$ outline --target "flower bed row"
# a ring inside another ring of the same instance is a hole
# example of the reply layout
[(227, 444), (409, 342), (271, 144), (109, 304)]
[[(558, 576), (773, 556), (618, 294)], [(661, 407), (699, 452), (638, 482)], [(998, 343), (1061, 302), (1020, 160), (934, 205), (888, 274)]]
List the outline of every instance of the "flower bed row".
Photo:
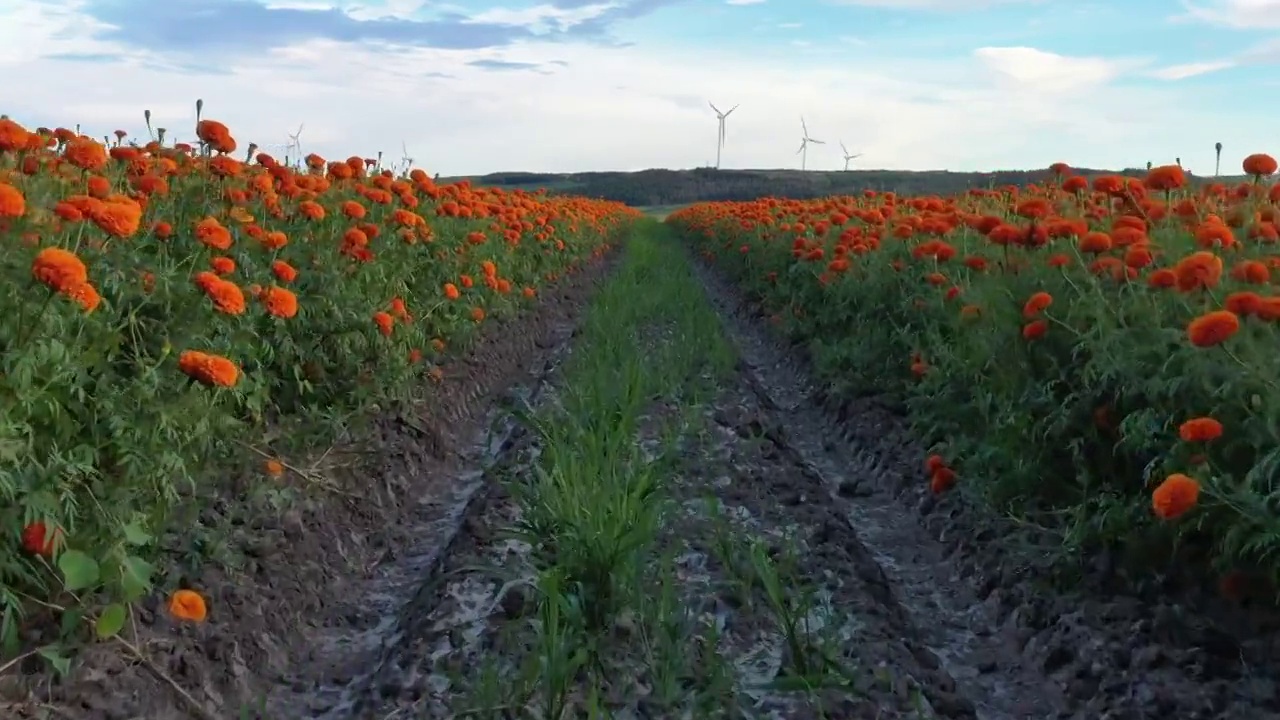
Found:
[(1179, 166), (1154, 167), (1143, 181), (1108, 175), (1088, 180), (1057, 164), (1040, 187), (974, 190), (958, 198), (899, 198), (890, 193), (800, 201), (776, 199), (695, 205), (669, 217), (699, 250), (766, 306), (782, 330), (809, 343), (818, 371), (846, 392), (889, 392), (905, 401), (913, 424), (936, 448), (926, 469), (935, 492), (960, 491), (1020, 521), (1056, 531), (1071, 554), (1111, 548), (1140, 568), (1164, 574), (1181, 566), (1208, 562), (1232, 576), (1243, 570), (1275, 579), (1280, 563), (1280, 355), (1280, 295), (1271, 284), (1280, 262), (1276, 227), (1280, 187), (1264, 182), (1277, 168), (1272, 157), (1255, 154), (1243, 163), (1255, 181), (1236, 186), (1190, 184)]
[[(605, 252), (636, 212), (612, 203), (435, 183), (419, 169), (400, 177), (359, 156), (332, 162), (312, 154), (294, 168), (249, 148), (242, 161), (232, 156), (238, 144), (223, 123), (199, 121), (200, 147), (124, 143), (125, 132), (105, 144), (65, 129), (30, 129), (0, 118), (0, 235), (6, 242), (0, 298), (0, 335), (4, 344), (0, 383), (0, 646), (14, 651), (25, 608), (84, 605), (102, 637), (119, 632), (129, 603), (156, 589), (174, 589), (155, 564), (156, 538), (170, 528), (176, 510), (213, 478), (251, 471), (270, 483), (290, 467), (280, 452), (331, 439), (334, 430), (363, 409), (405, 401), (426, 378), (441, 379), (435, 359), (490, 318), (537, 302), (539, 290)], [(198, 591), (172, 592), (169, 609), (179, 617), (201, 620), (206, 610)], [(266, 434), (283, 422), (291, 432)]]

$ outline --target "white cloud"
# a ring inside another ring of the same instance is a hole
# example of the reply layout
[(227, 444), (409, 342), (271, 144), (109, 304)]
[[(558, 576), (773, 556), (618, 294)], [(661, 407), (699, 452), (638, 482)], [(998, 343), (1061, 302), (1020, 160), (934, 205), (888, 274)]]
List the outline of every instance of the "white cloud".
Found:
[(1069, 93), (1103, 85), (1121, 74), (1130, 63), (1095, 57), (1069, 57), (1028, 47), (982, 47), (974, 52), (975, 56), (999, 78), (1021, 90), (1056, 94)]
[(1228, 69), (1236, 66), (1236, 62), (1228, 60), (1211, 61), (1180, 64), (1164, 67), (1151, 71), (1149, 75), (1163, 80), (1176, 81)]
[[(375, 53), (358, 46), (318, 40), (256, 55), (199, 75), (162, 67), (152, 55), (133, 53), (117, 64), (40, 59), (51, 52), (109, 53), (115, 48), (87, 37), (96, 27), (71, 10), (44, 13), (25, 3), (0, 24), (0, 70), (5, 78), (5, 112), (26, 125), (76, 125), (95, 136), (120, 128), (142, 134), (142, 110), (151, 109), (155, 124), (186, 141), (192, 137), (195, 98), (204, 98), (207, 116), (227, 122), (240, 144), (282, 145), (301, 122), (303, 149), (336, 158), (383, 153), (398, 159), (402, 140), (424, 169), (450, 176), (503, 170), (570, 171), (699, 166), (714, 160), (717, 123), (705, 100), (740, 108), (728, 121), (725, 167), (796, 167), (801, 113), (813, 135), (833, 144), (810, 149), (810, 168), (842, 168), (837, 138), (864, 152), (860, 167), (964, 170), (1045, 166), (1056, 160), (1087, 166), (1138, 165), (1178, 154), (1191, 164), (1196, 148), (1228, 133), (1251, 151), (1263, 151), (1271, 128), (1213, 104), (1191, 107), (1173, 84), (1150, 89), (1113, 86), (1110, 82), (1133, 65), (1100, 58), (1074, 58), (1027, 48), (982, 48), (971, 59), (821, 58), (778, 46), (714, 52), (694, 48), (533, 43), (498, 50), (456, 51), (379, 47)], [(532, 63), (547, 66), (550, 73), (485, 71), (471, 64), (479, 60)]]
[(761, 4), (765, 2), (765, 0), (726, 0), (726, 4), (734, 6), (744, 6)]
[(1172, 19), (1180, 21), (1201, 22), (1233, 28), (1251, 30), (1280, 28), (1280, 0), (1205, 0), (1198, 2), (1182, 0), (1184, 12)]
[(966, 11), (1000, 5), (1017, 4), (1040, 4), (1047, 0), (827, 0), (828, 4), (834, 5), (872, 7), (890, 9), (917, 10)]
[(470, 15), (468, 23), (489, 23), (524, 26), (541, 31), (557, 28), (568, 28), (599, 16), (618, 5), (606, 2), (571, 8), (559, 8), (552, 5), (540, 5), (516, 9), (502, 8), (494, 8)]

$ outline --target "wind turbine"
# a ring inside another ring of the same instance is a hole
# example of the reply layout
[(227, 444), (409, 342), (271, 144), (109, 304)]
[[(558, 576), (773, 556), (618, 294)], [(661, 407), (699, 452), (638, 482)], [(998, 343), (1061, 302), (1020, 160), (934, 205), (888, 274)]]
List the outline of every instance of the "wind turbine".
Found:
[(807, 148), (808, 144), (826, 144), (823, 141), (811, 138), (807, 130), (807, 126), (801, 116), (801, 119), (803, 133), (801, 146), (797, 153), (802, 156), (802, 171), (806, 170), (807, 162)]
[[(287, 133), (291, 140), (290, 147), (292, 151), (296, 152), (297, 156), (295, 159), (301, 164), (302, 160), (302, 157), (300, 141), (300, 136), (304, 127), (304, 123), (299, 125), (298, 130), (292, 134)], [(286, 153), (286, 165), (288, 162), (288, 153)]]
[(860, 157), (863, 153), (850, 154), (841, 140), (840, 144), (845, 162), (844, 167), (844, 171), (849, 171), (849, 162), (853, 159)]
[(402, 153), (401, 166), (402, 164), (401, 173), (403, 175), (408, 175), (412, 167), (414, 161), (413, 157), (409, 156), (406, 143), (402, 140)]
[(709, 104), (718, 117), (718, 138), (715, 168), (719, 170), (721, 163), (721, 151), (725, 143), (726, 137), (726, 118), (740, 106), (736, 105), (727, 112), (721, 112), (714, 104), (709, 102)]

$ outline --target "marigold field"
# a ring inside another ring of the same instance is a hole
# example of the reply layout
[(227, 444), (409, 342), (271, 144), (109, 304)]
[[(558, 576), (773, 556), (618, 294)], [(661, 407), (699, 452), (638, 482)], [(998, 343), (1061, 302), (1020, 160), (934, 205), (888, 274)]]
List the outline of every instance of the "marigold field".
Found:
[(144, 141), (25, 126), (0, 116), (0, 234), (7, 242), (0, 316), (0, 715), (28, 717), (370, 718), (375, 717), (888, 717), (1261, 717), (1276, 710), (1275, 671), (1280, 539), (1280, 290), (1280, 191), (1273, 157), (1251, 154), (1241, 164), (1250, 181), (1231, 186), (1190, 177), (1177, 165), (1151, 168), (1145, 177), (1083, 176), (1057, 163), (1039, 186), (975, 189), (960, 197), (862, 196), (700, 203), (657, 220), (616, 202), (434, 182), (426, 172), (366, 158), (274, 158), (240, 142), (197, 103), (196, 146), (167, 143), (148, 115)]
[[(314, 477), (290, 463), (288, 450), (334, 435), (361, 410), (406, 401), (420, 381), (441, 380), (435, 361), (447, 348), (466, 341), (487, 319), (538, 302), (538, 292), (606, 251), (633, 210), (611, 203), (434, 183), (421, 169), (400, 177), (362, 157), (333, 161), (311, 154), (296, 169), (238, 144), (226, 125), (206, 118), (198, 123), (199, 146), (125, 143), (125, 131), (99, 141), (66, 129), (30, 129), (0, 118), (0, 235), (7, 241), (0, 298), (0, 336), (4, 341), (0, 413), (0, 642), (12, 652), (33, 609), (82, 605), (100, 637), (114, 637), (126, 620), (126, 605), (157, 589), (166, 592), (173, 616), (199, 622), (209, 610), (198, 589), (180, 589), (152, 563), (158, 537), (192, 518), (182, 500), (202, 496), (204, 486), (245, 472), (264, 481), (249, 492), (281, 493), (284, 475), (304, 484)], [(200, 538), (187, 535), (180, 553), (201, 555)]]
[(1280, 263), (1277, 228), (1280, 187), (1266, 182), (1278, 167), (1271, 156), (1256, 153), (1242, 162), (1252, 181), (1235, 186), (1191, 181), (1178, 165), (1151, 168), (1144, 180), (1114, 176), (1082, 178), (1061, 163), (1051, 168), (1052, 179), (1037, 187), (974, 190), (959, 198), (905, 197), (867, 191), (860, 197), (701, 204), (669, 216), (701, 252), (762, 303), (775, 325), (808, 344), (816, 370), (843, 392), (888, 393), (904, 402), (914, 426), (935, 448), (926, 468), (934, 493), (958, 492), (991, 505), (1021, 523), (1056, 533), (1069, 553), (1115, 551), (1148, 573), (1166, 573), (1174, 565), (1210, 563), (1228, 578), (1243, 570), (1275, 576), (1280, 545), (1280, 358), (1280, 298), (1271, 281)]

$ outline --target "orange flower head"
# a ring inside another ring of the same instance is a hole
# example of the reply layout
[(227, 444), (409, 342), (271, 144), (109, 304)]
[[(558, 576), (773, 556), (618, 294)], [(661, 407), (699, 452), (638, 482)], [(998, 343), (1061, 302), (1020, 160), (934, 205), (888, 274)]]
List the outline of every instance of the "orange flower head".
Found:
[(1166, 520), (1173, 520), (1185, 514), (1195, 507), (1198, 502), (1201, 488), (1199, 482), (1187, 475), (1179, 473), (1172, 473), (1152, 492), (1152, 506), (1155, 513), (1159, 518)]
[(195, 591), (185, 589), (181, 589), (174, 592), (170, 597), (168, 604), (168, 611), (176, 619), (189, 622), (200, 623), (207, 619), (207, 606), (203, 597)]
[(45, 248), (38, 253), (32, 265), (32, 274), (35, 279), (52, 289), (59, 292), (88, 282), (87, 269), (81, 260), (72, 252), (58, 248)]
[(26, 211), (26, 202), (25, 197), (19, 189), (6, 183), (0, 182), (0, 219), (22, 217)]
[(240, 371), (234, 362), (224, 357), (199, 351), (188, 350), (180, 354), (179, 361), (179, 369), (190, 378), (204, 385), (219, 387), (232, 387), (238, 382)]
[(1191, 343), (1198, 347), (1211, 347), (1222, 343), (1237, 333), (1240, 328), (1240, 320), (1236, 314), (1227, 310), (1219, 310), (1206, 313), (1192, 320), (1187, 327), (1187, 336)]
[(260, 298), (268, 313), (276, 317), (289, 318), (296, 316), (299, 307), (296, 295), (287, 289), (276, 286), (272, 286), (263, 290)]
[(29, 524), (22, 529), (22, 548), (30, 554), (51, 558), (55, 551), (61, 539), (61, 531), (57, 528), (49, 529), (44, 522), (37, 521)]
[(1052, 295), (1047, 292), (1041, 291), (1032, 295), (1025, 303), (1023, 309), (1023, 317), (1029, 319), (1034, 318), (1050, 306), (1053, 301)]
[(1202, 443), (1214, 440), (1222, 436), (1224, 429), (1219, 421), (1211, 417), (1197, 417), (1183, 422), (1179, 428), (1179, 437), (1186, 442), (1198, 442)]

